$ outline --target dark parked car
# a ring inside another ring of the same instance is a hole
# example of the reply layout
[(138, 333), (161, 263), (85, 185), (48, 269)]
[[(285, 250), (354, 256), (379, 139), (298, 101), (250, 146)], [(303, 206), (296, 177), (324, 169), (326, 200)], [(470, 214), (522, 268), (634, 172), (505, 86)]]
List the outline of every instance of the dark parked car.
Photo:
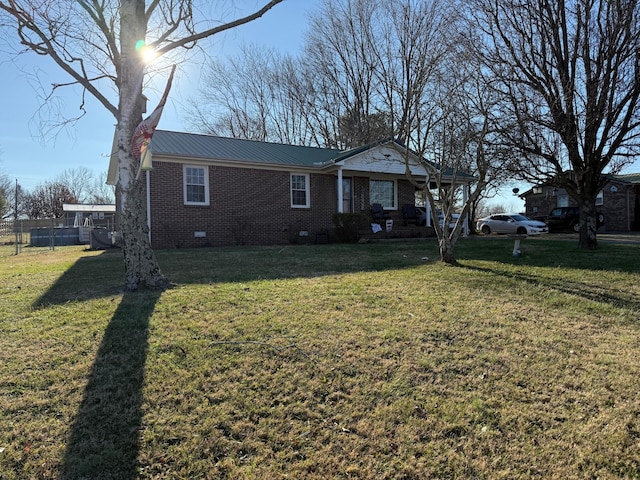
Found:
[[(546, 219), (550, 232), (572, 231), (577, 232), (579, 231), (580, 214), (579, 207), (573, 206), (569, 207), (558, 207), (552, 210)], [(604, 217), (602, 213), (598, 212), (596, 218), (598, 228), (604, 224)]]

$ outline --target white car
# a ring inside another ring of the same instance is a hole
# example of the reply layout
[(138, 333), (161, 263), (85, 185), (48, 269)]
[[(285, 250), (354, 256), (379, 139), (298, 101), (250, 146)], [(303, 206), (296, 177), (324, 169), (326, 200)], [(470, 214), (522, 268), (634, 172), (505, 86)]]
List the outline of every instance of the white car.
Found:
[(539, 234), (548, 233), (548, 226), (543, 222), (530, 219), (520, 214), (506, 213), (499, 213), (478, 220), (476, 224), (476, 229), (484, 234), (498, 233), (507, 234), (537, 235)]
[[(460, 216), (458, 213), (455, 213), (451, 214), (451, 217), (449, 225), (449, 229), (451, 229), (455, 228), (455, 226)], [(444, 214), (440, 213), (438, 216), (438, 222), (440, 227), (442, 228), (444, 224)]]
[[(418, 224), (421, 225), (426, 225), (426, 211), (424, 207), (416, 207), (419, 213)], [(450, 229), (453, 229), (460, 215), (457, 213), (453, 213), (449, 226)], [(441, 213), (437, 216), (440, 227), (443, 227), (444, 219), (444, 215)]]

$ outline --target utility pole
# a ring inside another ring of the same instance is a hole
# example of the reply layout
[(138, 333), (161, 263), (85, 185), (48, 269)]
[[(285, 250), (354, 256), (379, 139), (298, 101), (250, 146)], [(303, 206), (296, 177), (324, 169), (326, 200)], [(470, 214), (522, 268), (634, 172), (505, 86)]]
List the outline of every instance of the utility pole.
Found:
[(51, 211), (51, 216), (50, 237), (49, 235), (50, 243), (50, 250), (55, 250), (55, 245), (54, 228), (55, 224), (54, 201), (53, 190), (51, 186), (49, 187), (51, 206), (50, 213)]

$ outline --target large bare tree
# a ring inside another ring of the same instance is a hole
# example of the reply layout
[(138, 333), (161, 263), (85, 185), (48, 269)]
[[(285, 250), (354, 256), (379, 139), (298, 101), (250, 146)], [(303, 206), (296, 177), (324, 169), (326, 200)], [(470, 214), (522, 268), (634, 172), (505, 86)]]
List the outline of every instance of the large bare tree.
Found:
[[(401, 0), (383, 5), (372, 0), (325, 0), (323, 9), (313, 19), (312, 33), (304, 55), (327, 86), (316, 80), (317, 89), (324, 88), (336, 102), (326, 101), (327, 113), (339, 114), (338, 120), (347, 120), (352, 124), (349, 130), (362, 133), (351, 137), (358, 143), (381, 132), (373, 127), (371, 120), (383, 115), (382, 129), (406, 146), (407, 177), (418, 187), (422, 187), (433, 212), (440, 209), (446, 217), (442, 227), (435, 220), (434, 225), (439, 241), (441, 261), (456, 263), (454, 246), (464, 226), (461, 220), (453, 230), (448, 226), (455, 207), (465, 219), (487, 184), (501, 170), (494, 165), (503, 158), (491, 151), (489, 139), (498, 129), (497, 120), (492, 113), (494, 102), (482, 76), (459, 34), (460, 21), (459, 6), (444, 0)], [(411, 165), (418, 159), (426, 169), (429, 177), (416, 180), (411, 173)]]
[(346, 149), (393, 136), (387, 112), (383, 110), (376, 73), (379, 67), (373, 46), (382, 39), (379, 35), (381, 13), (388, 7), (374, 0), (324, 0), (319, 10), (310, 15), (310, 24), (305, 45), (303, 63), (307, 77), (311, 79), (308, 86), (315, 95), (308, 97), (312, 104), (312, 109), (316, 117), (312, 122), (328, 147)]
[(482, 32), (482, 36), (474, 39), (485, 66), (499, 82), (499, 89), (505, 100), (501, 114), (513, 128), (504, 130), (506, 143), (514, 149), (515, 161), (513, 171), (532, 183), (552, 183), (564, 188), (580, 207), (580, 247), (588, 249), (597, 249), (595, 200), (605, 181), (603, 174), (618, 171), (636, 155), (639, 149), (640, 51), (640, 2), (629, 0), (476, 0), (472, 9), (474, 28)]
[[(431, 169), (429, 185), (437, 185), (430, 198), (434, 212), (436, 207), (450, 217), (455, 209), (466, 208), (471, 218), (480, 198), (506, 178), (505, 168), (495, 168), (504, 161), (493, 140), (498, 129), (494, 95), (486, 86), (487, 79), (461, 36), (461, 6), (442, 0), (402, 0), (383, 5), (375, 0), (324, 0), (318, 10), (310, 14), (310, 24), (304, 51), (298, 60), (278, 61), (273, 53), (253, 49), (241, 59), (216, 65), (206, 86), (206, 101), (198, 100), (198, 104), (218, 110), (216, 132), (242, 137), (281, 141), (289, 139), (297, 143), (326, 147), (349, 148), (393, 137), (407, 146), (407, 158), (426, 157), (425, 165)], [(454, 262), (453, 248), (461, 229), (449, 230), (445, 222), (445, 229), (435, 228), (443, 244), (442, 259)], [(461, 192), (460, 183), (452, 188), (451, 177), (461, 178), (461, 172), (472, 173), (477, 179), (476, 188), (465, 197)], [(209, 115), (201, 110), (200, 127), (206, 126)], [(287, 72), (273, 88), (278, 72)], [(462, 206), (464, 198), (471, 203)]]
[(12, 202), (11, 195), (11, 182), (8, 176), (0, 171), (0, 219), (5, 218), (11, 211), (11, 206)]
[(12, 30), (25, 48), (40, 55), (48, 56), (66, 73), (68, 81), (52, 85), (54, 89), (67, 85), (80, 85), (84, 94), (93, 95), (116, 120), (116, 142), (118, 151), (117, 190), (125, 269), (125, 290), (135, 290), (140, 287), (161, 288), (168, 286), (168, 281), (162, 273), (150, 244), (145, 214), (144, 185), (137, 177), (139, 161), (133, 151), (132, 140), (135, 130), (142, 119), (143, 107), (143, 85), (147, 66), (141, 51), (142, 44), (158, 56), (166, 56), (179, 50), (192, 48), (203, 39), (257, 19), (283, 0), (265, 1), (262, 7), (250, 14), (231, 21), (216, 20), (212, 11), (224, 2), (201, 2), (200, 6), (189, 0), (48, 0), (35, 2), (28, 0), (0, 0), (0, 26)]
[(31, 219), (58, 218), (62, 218), (64, 214), (63, 208), (63, 204), (78, 204), (77, 199), (66, 185), (55, 180), (40, 184), (31, 191), (23, 194), (22, 203), (22, 208), (27, 216)]
[(78, 203), (86, 203), (90, 194), (90, 190), (94, 181), (94, 174), (89, 168), (82, 166), (83, 167), (70, 168), (66, 169), (55, 178), (54, 182), (65, 185)]
[(371, 47), (374, 43), (371, 38), (377, 26), (375, 15), (380, 6), (373, 0), (324, 0), (317, 11), (310, 13), (310, 24), (302, 54), (297, 58), (254, 47), (245, 47), (241, 56), (211, 63), (194, 109), (193, 127), (206, 131), (238, 137), (345, 149), (375, 141), (392, 135), (384, 112), (379, 111), (381, 103), (375, 100), (377, 89), (375, 78), (376, 65)]
[[(455, 4), (441, 0), (425, 2), (402, 0), (389, 6), (381, 22), (384, 41), (373, 45), (381, 67), (378, 72), (386, 110), (390, 111), (396, 133), (406, 146), (407, 174), (417, 187), (422, 187), (432, 212), (441, 211), (443, 218), (442, 226), (434, 216), (432, 223), (438, 238), (441, 261), (456, 264), (455, 245), (464, 227), (464, 222), (489, 181), (501, 170), (494, 165), (502, 158), (490, 150), (490, 139), (497, 129), (497, 120), (492, 114), (493, 100), (485, 80), (459, 36), (460, 19)], [(420, 159), (429, 177), (423, 182), (415, 181), (410, 175), (410, 159), (414, 156)], [(453, 212), (457, 210), (461, 215), (454, 228), (449, 228)]]
[(214, 59), (209, 63), (204, 75), (204, 81), (196, 99), (192, 99), (190, 111), (190, 124), (194, 129), (212, 134), (263, 141), (268, 141), (304, 145), (313, 143), (308, 118), (300, 92), (300, 83), (304, 77), (299, 61), (289, 56), (256, 46), (243, 46), (240, 55), (224, 59)]

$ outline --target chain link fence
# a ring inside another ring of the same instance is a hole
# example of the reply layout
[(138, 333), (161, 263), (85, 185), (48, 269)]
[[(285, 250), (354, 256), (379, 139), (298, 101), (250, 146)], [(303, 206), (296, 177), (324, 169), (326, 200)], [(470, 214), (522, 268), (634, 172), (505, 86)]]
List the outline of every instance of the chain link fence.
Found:
[(37, 220), (6, 220), (0, 221), (0, 244), (5, 245), (16, 245), (21, 246), (30, 245), (31, 241), (31, 229), (57, 227), (62, 223), (62, 219), (39, 219)]

